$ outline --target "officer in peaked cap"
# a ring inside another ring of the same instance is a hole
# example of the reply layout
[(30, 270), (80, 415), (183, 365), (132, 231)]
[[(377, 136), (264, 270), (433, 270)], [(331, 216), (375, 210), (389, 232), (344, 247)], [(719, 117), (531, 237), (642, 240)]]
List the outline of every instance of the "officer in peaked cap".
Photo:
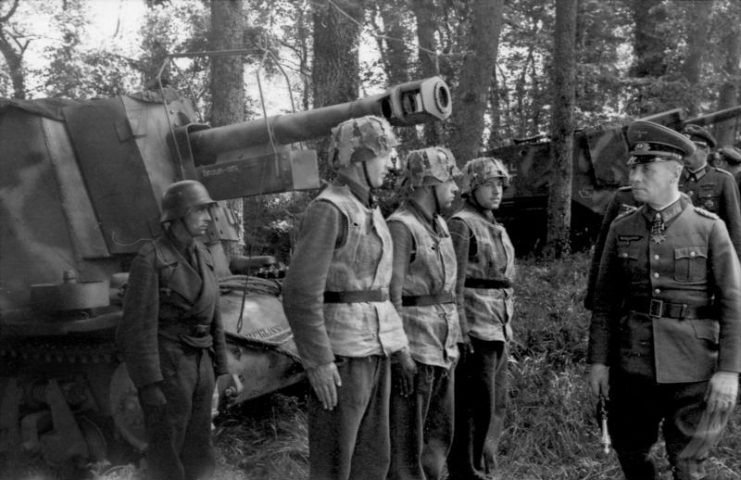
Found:
[(739, 198), (739, 188), (733, 176), (726, 171), (714, 166), (708, 165), (708, 157), (710, 153), (716, 146), (716, 142), (712, 134), (702, 127), (690, 124), (683, 129), (683, 133), (696, 147), (695, 153), (685, 159), (685, 169), (680, 180), (679, 189), (691, 198), (694, 204), (718, 215), (725, 222), (736, 251), (741, 255), (741, 204)]
[(629, 178), (635, 197), (643, 206), (618, 218), (610, 226), (598, 273), (589, 343), (590, 385), (595, 396), (604, 396), (608, 401), (608, 428), (623, 471), (628, 480), (658, 478), (648, 453), (658, 436), (660, 422), (675, 480), (705, 478), (703, 464), (735, 406), (741, 365), (741, 267), (724, 223), (714, 214), (693, 205), (678, 189), (683, 160), (694, 153), (695, 145), (681, 134), (651, 122), (637, 121), (629, 126), (628, 138), (631, 149)]
[(734, 146), (728, 145), (717, 149), (715, 166), (719, 168), (727, 171), (733, 175), (736, 182), (741, 190), (741, 150)]

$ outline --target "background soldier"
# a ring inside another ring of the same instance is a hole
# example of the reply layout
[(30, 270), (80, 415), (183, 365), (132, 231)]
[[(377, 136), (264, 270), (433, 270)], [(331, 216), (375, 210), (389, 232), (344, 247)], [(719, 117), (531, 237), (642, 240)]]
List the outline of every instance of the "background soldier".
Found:
[(667, 452), (676, 480), (704, 478), (703, 463), (729, 416), (735, 403), (741, 360), (741, 269), (724, 223), (715, 215), (692, 205), (678, 190), (683, 158), (694, 154), (694, 145), (680, 134), (652, 122), (638, 121), (629, 126), (628, 139), (632, 149), (629, 176), (635, 198), (644, 204), (641, 208), (616, 219), (610, 229), (599, 269), (589, 343), (590, 383), (593, 394), (608, 397), (609, 430), (624, 473), (630, 479), (655, 479), (655, 469), (648, 456), (651, 447), (657, 440), (661, 420)]
[(149, 476), (156, 480), (176, 480), (205, 478), (212, 473), (215, 461), (211, 432), (212, 401), (215, 385), (215, 375), (227, 374), (224, 334), (219, 312), (219, 289), (212, 258), (208, 250), (195, 238), (204, 234), (211, 219), (209, 209), (214, 203), (203, 185), (196, 181), (186, 180), (172, 184), (163, 195), (161, 221), (165, 234), (144, 246), (132, 263), (124, 302), (123, 317), (117, 332), (117, 342), (133, 382), (138, 389), (148, 438), (147, 461)]
[(695, 153), (684, 158), (685, 168), (679, 181), (679, 190), (687, 194), (695, 205), (718, 215), (725, 223), (737, 254), (741, 255), (741, 204), (739, 200), (739, 189), (732, 175), (725, 171), (708, 165), (708, 157), (710, 153), (716, 146), (716, 142), (712, 134), (702, 127), (690, 124), (683, 129), (684, 135), (692, 141), (696, 147)]
[(716, 153), (716, 166), (719, 168), (727, 171), (733, 175), (737, 185), (741, 189), (741, 150), (734, 146), (728, 145), (718, 149)]
[(382, 185), (397, 141), (387, 121), (378, 117), (369, 116), (345, 121), (333, 129), (328, 153), (330, 166), (337, 172), (337, 182), (325, 188), (308, 207), (303, 220), (291, 264), (284, 283), (283, 304), (303, 363), (316, 396), (309, 399), (310, 479), (385, 479), (389, 465), (389, 438), (390, 356), (396, 353), (406, 368), (414, 369), (400, 317), (389, 299), (388, 290), (392, 272), (392, 241), (388, 228), (372, 195), (372, 190)]
[(506, 342), (512, 336), (510, 323), (513, 312), (514, 249), (505, 229), (494, 218), (493, 213), (500, 205), (504, 188), (509, 184), (509, 174), (500, 160), (488, 157), (469, 160), (463, 168), (463, 195), (465, 199), (463, 207), (451, 217), (449, 224), (458, 264), (458, 278), (456, 288), (459, 313), (464, 344), (456, 371), (456, 414), (454, 440), (448, 462), (451, 478), (458, 480), (482, 479), (495, 468), (496, 454), (506, 406), (507, 392), (506, 370), (508, 355)]
[(394, 263), (390, 298), (401, 314), (413, 358), (417, 365), (416, 377), (398, 368), (392, 369), (392, 384), (398, 385), (391, 398), (391, 464), (388, 479), (436, 480), (440, 478), (452, 440), (454, 412), (454, 365), (459, 355), (457, 343), (461, 341), (458, 315), (455, 302), (456, 264), (455, 253), (446, 222), (439, 214), (450, 207), (458, 191), (454, 178), (460, 174), (453, 155), (447, 148), (433, 147), (409, 152), (407, 156), (403, 182), (409, 198), (387, 219), (394, 244)]

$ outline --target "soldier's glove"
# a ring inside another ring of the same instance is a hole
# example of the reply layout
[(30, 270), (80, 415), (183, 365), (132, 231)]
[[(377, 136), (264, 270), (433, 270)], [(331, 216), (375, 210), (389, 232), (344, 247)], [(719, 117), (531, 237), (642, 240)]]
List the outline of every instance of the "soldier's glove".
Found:
[(166, 404), (167, 402), (166, 398), (160, 387), (157, 383), (153, 383), (144, 386), (139, 389), (140, 398), (143, 403), (150, 406), (161, 406)]

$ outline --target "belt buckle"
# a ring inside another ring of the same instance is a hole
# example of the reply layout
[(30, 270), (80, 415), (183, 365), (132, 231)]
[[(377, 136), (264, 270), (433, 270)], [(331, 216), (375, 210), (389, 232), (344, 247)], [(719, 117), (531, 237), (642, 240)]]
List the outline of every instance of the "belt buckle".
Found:
[(651, 299), (649, 306), (649, 313), (648, 311), (649, 316), (658, 318), (662, 316), (663, 309), (664, 303), (662, 300), (656, 299)]

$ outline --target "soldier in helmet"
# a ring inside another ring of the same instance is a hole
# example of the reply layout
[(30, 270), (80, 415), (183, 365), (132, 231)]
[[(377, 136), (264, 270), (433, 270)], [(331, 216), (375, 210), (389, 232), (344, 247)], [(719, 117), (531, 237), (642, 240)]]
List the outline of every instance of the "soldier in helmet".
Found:
[(456, 385), (455, 400), (456, 414), (454, 440), (447, 464), (452, 478), (463, 480), (483, 479), (496, 468), (496, 454), (506, 406), (507, 392), (506, 370), (508, 355), (507, 342), (511, 337), (511, 320), (513, 313), (514, 248), (504, 227), (496, 221), (492, 212), (500, 207), (504, 188), (509, 184), (509, 175), (501, 160), (489, 157), (482, 157), (468, 161), (463, 168), (463, 207), (451, 217), (449, 224), (458, 264), (456, 289), (463, 344), (460, 361), (456, 369)]
[(721, 169), (708, 165), (708, 157), (716, 145), (716, 140), (709, 131), (698, 125), (688, 124), (684, 128), (682, 133), (693, 142), (696, 148), (695, 153), (684, 158), (685, 168), (679, 182), (679, 189), (690, 197), (693, 204), (718, 215), (725, 222), (735, 248), (741, 259), (741, 206), (739, 198), (739, 189), (732, 175)]
[(634, 196), (643, 206), (618, 218), (610, 226), (597, 278), (589, 341), (590, 385), (593, 393), (607, 398), (608, 428), (623, 471), (628, 480), (657, 479), (649, 454), (661, 424), (668, 457), (677, 480), (704, 479), (703, 463), (735, 406), (741, 360), (741, 269), (725, 224), (718, 216), (692, 204), (678, 189), (683, 159), (694, 154), (695, 145), (681, 134), (653, 122), (637, 121), (629, 126), (627, 134), (631, 152), (629, 177)]
[(400, 207), (387, 219), (394, 246), (394, 262), (390, 293), (392, 301), (401, 314), (412, 357), (416, 364), (416, 373), (398, 368), (392, 368), (392, 383), (395, 387), (391, 400), (391, 463), (388, 479), (436, 480), (440, 478), (452, 440), (454, 412), (454, 365), (459, 355), (457, 344), (461, 341), (458, 316), (455, 302), (456, 264), (455, 252), (446, 222), (440, 215), (451, 206), (459, 189), (454, 179), (460, 174), (451, 151), (442, 146), (410, 151), (406, 157), (403, 181), (406, 198)]
[(381, 186), (388, 170), (397, 140), (386, 120), (373, 115), (345, 121), (332, 130), (328, 154), (330, 167), (337, 173), (337, 180), (322, 191), (305, 211), (283, 292), (284, 306), (302, 361), (315, 394), (309, 401), (310, 479), (384, 479), (389, 466), (389, 412), (391, 360), (395, 356), (406, 368), (414, 369), (401, 319), (389, 298), (389, 288), (392, 272), (392, 240), (387, 226), (374, 199), (373, 190)]
[(183, 480), (207, 478), (213, 471), (215, 459), (211, 433), (211, 409), (216, 376), (227, 373), (225, 339), (219, 311), (219, 290), (212, 257), (207, 249), (197, 238), (205, 233), (211, 219), (209, 209), (214, 203), (203, 185), (194, 180), (183, 180), (170, 185), (163, 196), (161, 223), (165, 234), (142, 247), (131, 266), (121, 322), (117, 332), (117, 343), (131, 378), (138, 391), (143, 412), (148, 440), (146, 456), (149, 475), (154, 480)]

